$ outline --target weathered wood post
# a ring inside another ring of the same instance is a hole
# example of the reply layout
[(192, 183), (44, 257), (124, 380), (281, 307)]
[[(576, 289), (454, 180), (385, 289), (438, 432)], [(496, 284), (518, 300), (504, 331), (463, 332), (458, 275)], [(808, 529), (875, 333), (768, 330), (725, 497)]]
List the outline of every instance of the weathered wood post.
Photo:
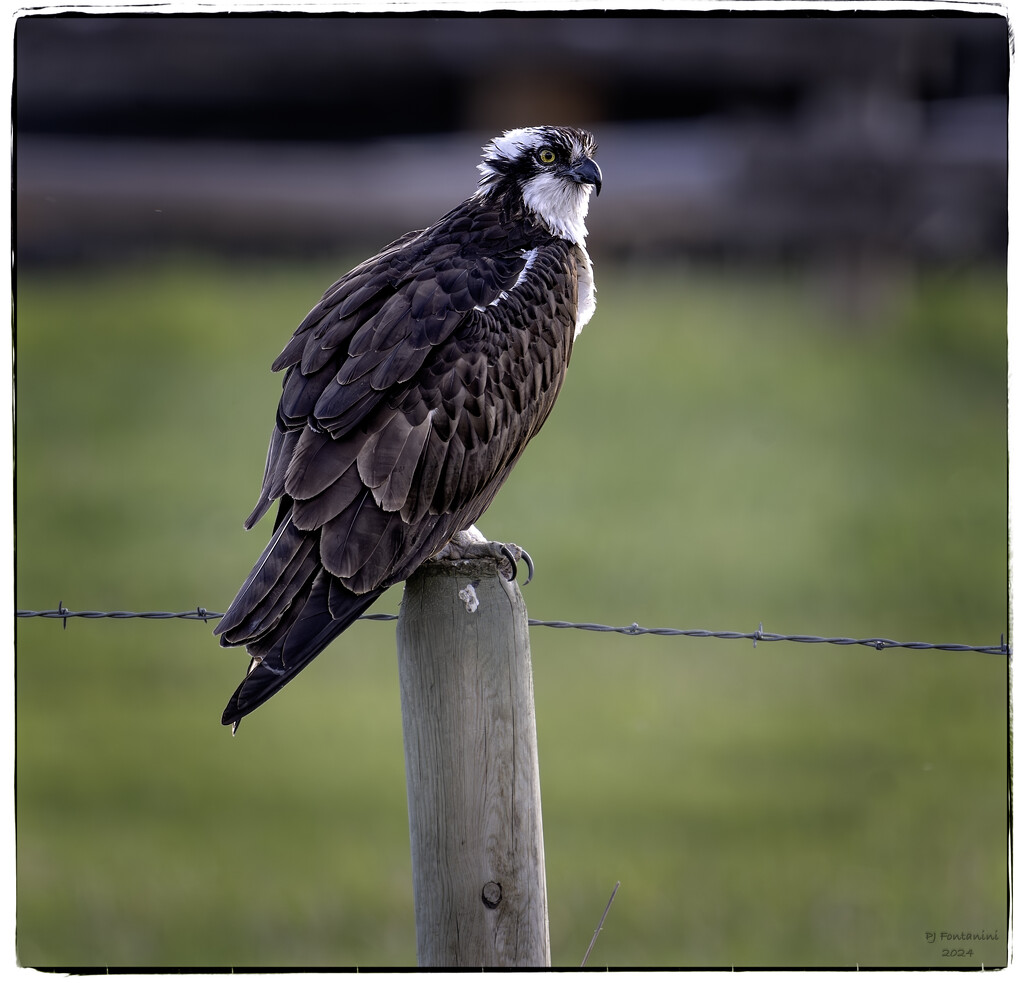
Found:
[(418, 959), (419, 966), (472, 967), (550, 966), (550, 950), (534, 700), (526, 607), (517, 583), (504, 580), (493, 560), (427, 562), (406, 584), (397, 629), (399, 670), (406, 766)]

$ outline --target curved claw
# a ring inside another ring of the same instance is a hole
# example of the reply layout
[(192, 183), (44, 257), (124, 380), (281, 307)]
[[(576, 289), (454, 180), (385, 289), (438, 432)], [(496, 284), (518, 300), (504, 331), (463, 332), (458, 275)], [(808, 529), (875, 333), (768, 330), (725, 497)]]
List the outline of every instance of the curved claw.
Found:
[[(508, 544), (500, 544), (501, 551), (508, 560), (511, 566), (511, 573), (510, 580), (516, 580), (518, 572), (517, 559), (513, 550)], [(519, 558), (525, 560), (527, 565), (527, 577), (523, 582), (523, 586), (527, 585), (533, 579), (535, 572), (535, 567), (531, 556), (527, 551), (518, 546), (514, 548), (519, 551)]]
[(523, 581), (523, 586), (529, 584), (533, 579), (535, 571), (534, 563), (529, 553), (525, 549), (520, 549), (522, 559), (526, 561), (528, 574), (525, 581)]
[(511, 574), (508, 579), (513, 582), (517, 577), (517, 561), (513, 552), (507, 544), (502, 543), (500, 546), (500, 550), (511, 565)]

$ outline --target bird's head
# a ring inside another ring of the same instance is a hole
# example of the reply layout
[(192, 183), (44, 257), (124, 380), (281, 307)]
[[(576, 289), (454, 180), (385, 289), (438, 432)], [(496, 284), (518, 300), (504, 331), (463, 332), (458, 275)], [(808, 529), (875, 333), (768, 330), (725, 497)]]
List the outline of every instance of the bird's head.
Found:
[(484, 147), (482, 162), (477, 166), (481, 173), (479, 194), (500, 196), (521, 201), (526, 210), (534, 214), (553, 234), (582, 244), (587, 232), (584, 222), (588, 210), (591, 191), (600, 192), (602, 177), (600, 169), (593, 158), (596, 148), (594, 137), (583, 129), (559, 126), (539, 126), (508, 130)]

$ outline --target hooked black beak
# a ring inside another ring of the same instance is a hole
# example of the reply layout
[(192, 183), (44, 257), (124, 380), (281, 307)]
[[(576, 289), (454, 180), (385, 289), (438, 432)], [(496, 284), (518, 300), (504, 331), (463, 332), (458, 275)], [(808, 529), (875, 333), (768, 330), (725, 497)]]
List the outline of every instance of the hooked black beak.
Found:
[(596, 194), (600, 194), (602, 183), (602, 174), (598, 165), (590, 157), (585, 157), (574, 163), (568, 171), (568, 176), (578, 183), (583, 184), (590, 184), (594, 186)]

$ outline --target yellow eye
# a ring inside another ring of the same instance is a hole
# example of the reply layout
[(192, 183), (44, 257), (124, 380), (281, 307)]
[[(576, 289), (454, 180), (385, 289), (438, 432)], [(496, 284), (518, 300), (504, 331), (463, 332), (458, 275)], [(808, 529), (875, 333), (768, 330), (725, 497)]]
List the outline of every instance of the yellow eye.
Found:
[(538, 158), (541, 163), (547, 165), (554, 163), (556, 159), (554, 151), (549, 148), (545, 147), (538, 152)]

